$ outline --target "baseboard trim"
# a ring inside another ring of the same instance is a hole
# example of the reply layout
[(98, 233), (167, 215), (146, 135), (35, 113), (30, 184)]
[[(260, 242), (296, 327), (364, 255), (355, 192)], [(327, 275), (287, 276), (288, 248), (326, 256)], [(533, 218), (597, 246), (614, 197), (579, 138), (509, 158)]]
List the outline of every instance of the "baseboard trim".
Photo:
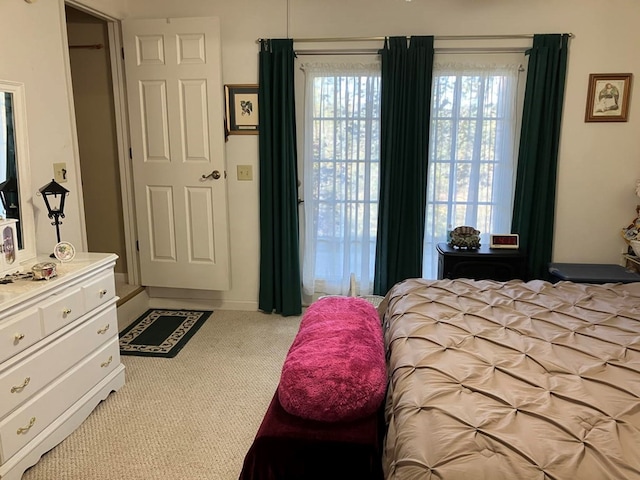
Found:
[(139, 286), (134, 290), (125, 295), (117, 301), (117, 306), (119, 307), (139, 294), (145, 291), (145, 287)]
[(117, 312), (118, 322), (118, 331), (121, 331), (132, 323), (149, 308), (149, 298), (146, 290), (144, 287), (140, 287), (140, 291), (136, 294), (132, 296), (128, 295), (125, 297), (131, 297), (122, 303), (118, 302)]
[(155, 297), (149, 299), (149, 308), (195, 309), (214, 310), (258, 311), (258, 303), (254, 302), (226, 300), (216, 299), (217, 300), (207, 299), (193, 299), (167, 298)]

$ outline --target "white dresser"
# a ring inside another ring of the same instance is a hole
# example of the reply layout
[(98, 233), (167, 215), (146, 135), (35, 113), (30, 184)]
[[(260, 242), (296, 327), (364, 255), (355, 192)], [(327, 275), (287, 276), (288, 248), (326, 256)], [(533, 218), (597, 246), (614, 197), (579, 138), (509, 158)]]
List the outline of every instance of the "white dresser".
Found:
[(0, 480), (19, 480), (26, 469), (36, 463), (42, 455), (59, 443), (83, 422), (101, 400), (124, 385), (124, 366), (120, 363), (114, 274), (113, 269), (117, 256), (113, 254), (78, 253), (72, 261), (62, 264), (48, 257), (35, 259), (30, 265), (44, 261), (55, 261), (59, 275), (46, 281), (18, 280), (10, 284), (0, 284)]

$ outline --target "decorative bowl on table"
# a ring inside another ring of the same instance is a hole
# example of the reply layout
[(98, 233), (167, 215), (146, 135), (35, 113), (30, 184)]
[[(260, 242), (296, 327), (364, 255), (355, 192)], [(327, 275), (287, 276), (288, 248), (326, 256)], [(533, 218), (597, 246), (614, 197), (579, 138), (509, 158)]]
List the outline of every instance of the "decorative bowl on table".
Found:
[(481, 232), (470, 226), (460, 226), (452, 230), (449, 242), (449, 246), (462, 249), (478, 249), (480, 246), (480, 234)]

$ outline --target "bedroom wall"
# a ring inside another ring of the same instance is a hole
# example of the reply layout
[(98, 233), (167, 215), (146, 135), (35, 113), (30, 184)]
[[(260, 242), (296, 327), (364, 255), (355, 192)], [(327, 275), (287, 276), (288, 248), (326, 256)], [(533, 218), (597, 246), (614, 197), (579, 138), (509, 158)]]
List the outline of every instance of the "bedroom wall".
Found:
[[(53, 178), (53, 163), (66, 162), (69, 173), (69, 182), (64, 186), (70, 191), (65, 208), (66, 217), (61, 228), (61, 236), (76, 245), (84, 247), (80, 210), (81, 198), (74, 169), (74, 144), (72, 132), (72, 116), (69, 102), (64, 57), (67, 53), (64, 40), (58, 2), (43, 1), (30, 4), (20, 0), (3, 1), (0, 7), (0, 78), (25, 83), (25, 88), (29, 149), (31, 164), (31, 191), (34, 193)], [(36, 220), (37, 248), (39, 252), (52, 251), (56, 241), (55, 229), (51, 226), (41, 197), (34, 195), (33, 200)]]
[[(572, 33), (560, 151), (554, 261), (618, 263), (623, 245), (618, 230), (631, 221), (638, 198), (634, 194), (635, 180), (640, 177), (639, 102), (632, 96), (628, 123), (583, 123), (589, 73), (640, 73), (640, 58), (634, 51), (640, 40), (637, 20), (640, 16), (640, 2), (613, 0), (607, 3), (605, 13), (601, 2), (593, 0), (480, 0), (290, 0), (287, 15), (287, 0), (84, 0), (80, 2), (114, 17), (218, 16), (221, 20), (224, 83), (257, 83), (257, 37), (340, 37), (423, 34), (446, 35), (542, 33)], [(62, 1), (41, 0), (30, 5), (21, 0), (4, 0), (0, 8), (0, 78), (23, 81), (27, 84), (29, 135), (34, 189), (50, 180), (52, 162), (64, 161), (72, 165), (77, 157), (64, 68), (66, 34), (60, 13)], [(220, 292), (217, 298), (230, 302), (256, 304), (258, 288), (258, 138), (254, 136), (233, 136), (226, 145), (227, 170), (231, 172), (229, 186), (230, 237), (233, 286), (229, 292)], [(84, 245), (84, 228), (78, 203), (81, 189), (77, 178), (72, 178), (68, 188), (78, 194), (69, 196), (70, 212), (62, 229), (67, 240)], [(37, 220), (38, 247), (45, 252), (50, 246), (55, 231), (41, 214)], [(237, 164), (252, 164), (255, 171), (254, 182), (238, 182), (233, 174)]]
[[(80, 249), (86, 249), (86, 237), (84, 229), (83, 197), (79, 170), (72, 99), (69, 95), (70, 79), (65, 68), (68, 52), (63, 0), (53, 0), (36, 1), (30, 4), (22, 0), (8, 0), (0, 3), (0, 79), (21, 82), (25, 84), (31, 183), (32, 194), (53, 179), (53, 163), (63, 162), (67, 164), (69, 181), (64, 185), (69, 191), (65, 209), (66, 216), (60, 229), (62, 238), (73, 243)], [(36, 223), (37, 249), (40, 253), (51, 252), (56, 241), (55, 230), (47, 216), (42, 198), (34, 194), (33, 201)], [(106, 14), (115, 17), (124, 16), (124, 0), (84, 0), (89, 7), (97, 7)]]

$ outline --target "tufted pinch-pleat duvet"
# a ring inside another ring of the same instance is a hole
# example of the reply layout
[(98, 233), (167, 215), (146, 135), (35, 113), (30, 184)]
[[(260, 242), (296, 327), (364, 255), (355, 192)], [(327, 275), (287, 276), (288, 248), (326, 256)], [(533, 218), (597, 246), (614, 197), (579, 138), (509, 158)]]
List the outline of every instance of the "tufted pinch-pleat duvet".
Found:
[(498, 282), (491, 281), (410, 279), (398, 284), (390, 291), (381, 305), (389, 379), (385, 411), (387, 430), (383, 454), (383, 469), (387, 480), (480, 480), (577, 479), (581, 480), (640, 479), (640, 283), (592, 285), (567, 282), (522, 281)]

